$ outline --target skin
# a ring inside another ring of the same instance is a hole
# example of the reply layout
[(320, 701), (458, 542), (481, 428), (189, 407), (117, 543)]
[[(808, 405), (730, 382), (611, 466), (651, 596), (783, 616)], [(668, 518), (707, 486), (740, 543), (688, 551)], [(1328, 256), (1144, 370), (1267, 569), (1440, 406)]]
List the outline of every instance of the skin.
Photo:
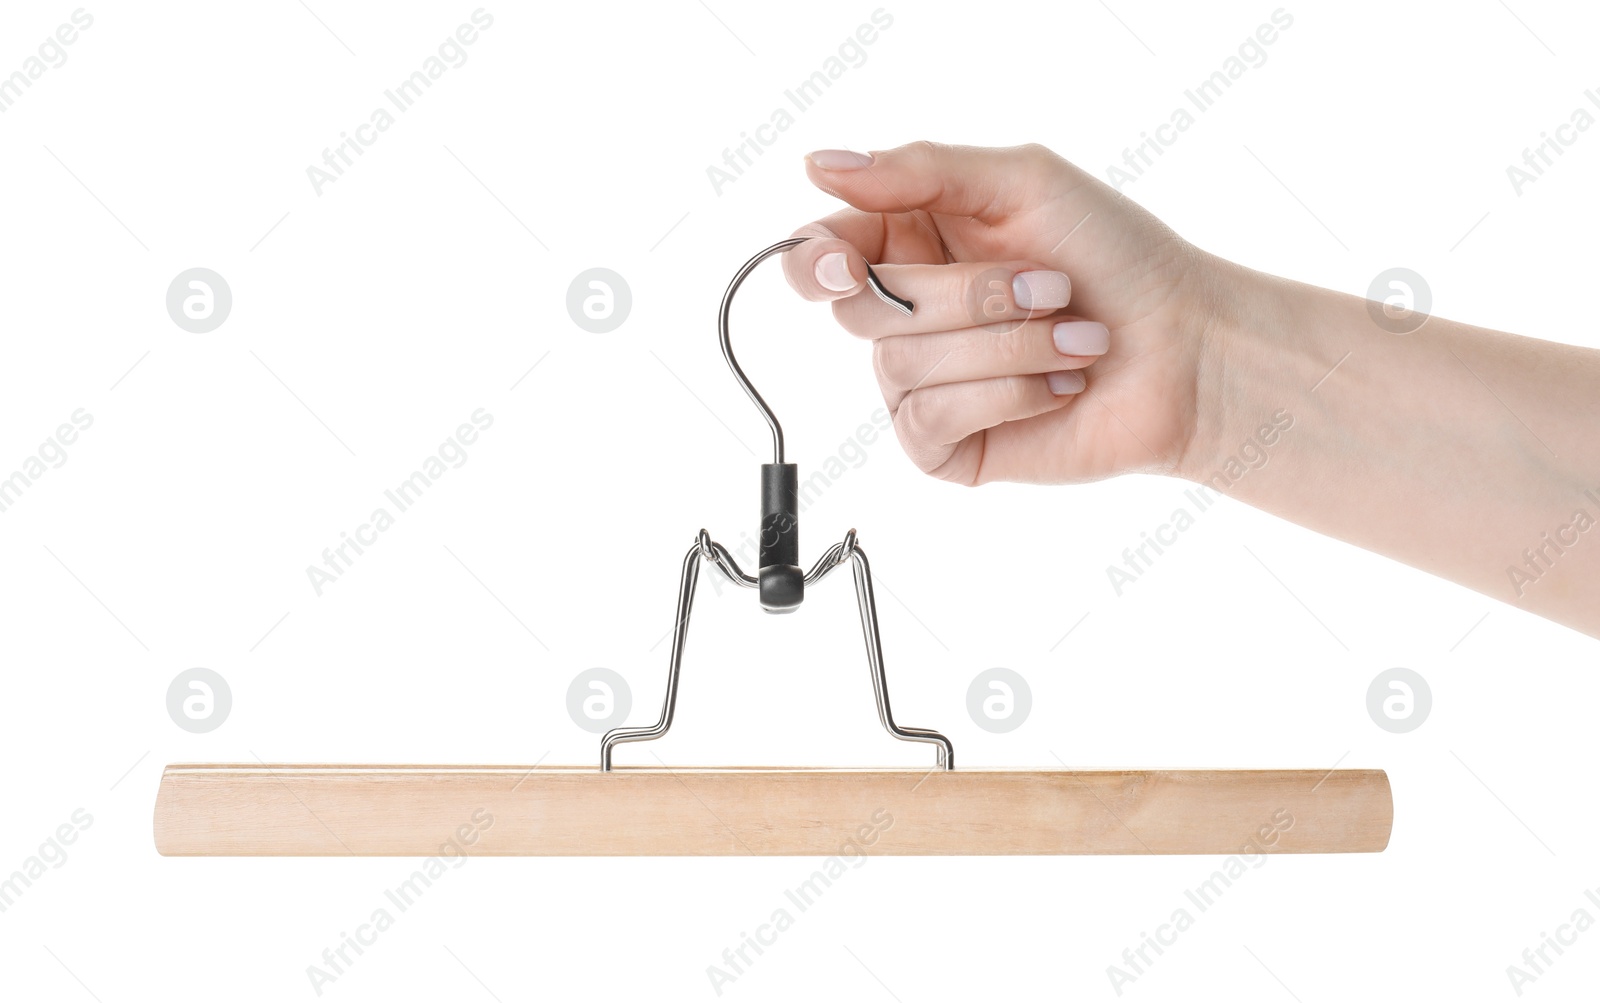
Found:
[[(1321, 533), (1361, 546), (1600, 638), (1600, 352), (1417, 315), (1407, 335), (1383, 329), (1366, 300), (1250, 270), (1202, 251), (1113, 189), (1041, 146), (990, 149), (922, 143), (864, 155), (822, 150), (807, 157), (808, 179), (851, 207), (795, 231), (812, 239), (784, 255), (786, 278), (803, 298), (830, 303), (841, 327), (873, 342), (874, 369), (905, 453), (927, 474), (968, 486), (991, 482), (1076, 483), (1137, 471), (1188, 479)], [(1025, 309), (1017, 305), (1009, 277), (1026, 272), (1070, 275), (1071, 294)], [(889, 288), (917, 304), (910, 318), (889, 309), (865, 286), (867, 260)], [(1062, 320), (1088, 320), (1073, 327), (1098, 350), (1075, 356), (1058, 351), (1051, 330)]]

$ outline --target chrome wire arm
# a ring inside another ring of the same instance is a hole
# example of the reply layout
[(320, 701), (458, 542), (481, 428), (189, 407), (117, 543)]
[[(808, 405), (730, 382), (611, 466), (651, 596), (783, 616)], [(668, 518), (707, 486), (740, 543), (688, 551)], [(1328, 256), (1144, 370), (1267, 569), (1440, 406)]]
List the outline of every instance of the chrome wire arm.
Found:
[[(870, 568), (867, 557), (856, 541), (856, 531), (850, 529), (842, 542), (829, 548), (807, 574), (807, 584), (823, 579), (831, 571), (847, 562), (852, 563), (862, 630), (880, 723), (890, 735), (901, 740), (936, 745), (936, 768), (954, 770), (953, 746), (949, 739), (933, 730), (900, 726), (895, 722), (890, 702)], [(757, 581), (741, 571), (730, 554), (703, 530), (682, 561), (676, 620), (673, 630), (666, 690), (659, 719), (648, 727), (612, 729), (602, 737), (600, 770), (611, 771), (616, 744), (656, 740), (667, 733), (673, 722), (687, 632), (702, 560), (711, 564), (733, 583), (752, 589)]]
[(742, 587), (754, 589), (759, 588), (759, 579), (743, 572), (729, 552), (720, 544), (712, 540), (703, 528), (699, 536), (699, 552), (704, 559), (714, 564), (728, 580)]
[(835, 569), (850, 559), (850, 554), (854, 551), (856, 543), (856, 532), (853, 528), (847, 532), (844, 541), (829, 548), (817, 561), (806, 575), (804, 581), (807, 588), (819, 582)]
[(954, 770), (953, 746), (948, 738), (933, 730), (898, 726), (894, 721), (889, 698), (869, 562), (863, 550), (853, 545), (850, 550), (859, 609), (880, 720), (884, 728), (896, 738), (906, 741), (935, 744), (937, 748), (936, 766), (945, 770)]
[(704, 544), (709, 538), (702, 529), (701, 538), (687, 553), (682, 561), (676, 620), (673, 631), (667, 686), (661, 715), (655, 724), (648, 727), (611, 729), (602, 737), (601, 771), (611, 770), (613, 746), (620, 743), (648, 741), (664, 736), (670, 728), (674, 717), (680, 671), (688, 624), (699, 573), (699, 563), (703, 556)]

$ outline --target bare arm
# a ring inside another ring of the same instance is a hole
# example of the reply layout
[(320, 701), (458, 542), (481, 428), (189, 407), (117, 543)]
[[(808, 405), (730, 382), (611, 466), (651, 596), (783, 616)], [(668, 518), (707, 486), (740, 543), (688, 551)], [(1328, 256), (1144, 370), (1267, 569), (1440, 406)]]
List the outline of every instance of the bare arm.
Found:
[(1451, 580), (1590, 634), (1600, 637), (1600, 351), (1496, 332), (1430, 316), (1412, 333), (1391, 333), (1374, 320), (1369, 301), (1216, 262), (1216, 303), (1200, 360), (1195, 429), (1177, 470), (1183, 477), (1224, 487), (1229, 479), (1217, 477), (1269, 414), (1285, 408), (1295, 421), (1269, 463), (1225, 487), (1226, 493), (1265, 511)]

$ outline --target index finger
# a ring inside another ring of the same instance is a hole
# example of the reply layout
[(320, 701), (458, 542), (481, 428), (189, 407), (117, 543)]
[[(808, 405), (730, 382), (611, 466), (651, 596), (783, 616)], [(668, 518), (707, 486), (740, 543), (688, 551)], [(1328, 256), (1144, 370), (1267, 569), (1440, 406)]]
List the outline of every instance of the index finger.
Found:
[(1026, 211), (1048, 196), (1063, 177), (1071, 177), (1076, 169), (1039, 144), (997, 149), (921, 142), (869, 154), (838, 150), (815, 151), (807, 156), (806, 173), (814, 185), (865, 212), (906, 213), (918, 210), (944, 215), (975, 218), (986, 223), (999, 223), (1016, 212)]

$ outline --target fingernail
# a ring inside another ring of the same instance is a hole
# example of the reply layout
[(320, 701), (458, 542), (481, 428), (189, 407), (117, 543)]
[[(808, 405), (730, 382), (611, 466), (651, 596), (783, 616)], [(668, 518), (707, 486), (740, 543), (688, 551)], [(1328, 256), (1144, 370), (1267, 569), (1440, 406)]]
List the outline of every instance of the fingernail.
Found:
[(855, 288), (858, 283), (856, 279), (850, 274), (847, 255), (842, 252), (831, 252), (823, 255), (818, 259), (814, 267), (814, 273), (817, 281), (827, 290), (842, 292)]
[(1057, 271), (1037, 270), (1017, 273), (1012, 281), (1014, 298), (1019, 307), (1025, 309), (1057, 309), (1067, 306), (1071, 293), (1071, 282), (1067, 275)]
[(825, 170), (854, 170), (869, 166), (873, 163), (873, 156), (846, 150), (818, 150), (807, 155), (807, 159), (816, 166)]
[(1053, 342), (1058, 353), (1068, 356), (1097, 356), (1105, 353), (1109, 346), (1109, 332), (1105, 324), (1089, 321), (1067, 321), (1055, 324), (1052, 330)]
[(1076, 394), (1082, 391), (1086, 385), (1084, 377), (1078, 371), (1059, 371), (1046, 374), (1046, 379), (1049, 390), (1054, 396), (1063, 396)]

